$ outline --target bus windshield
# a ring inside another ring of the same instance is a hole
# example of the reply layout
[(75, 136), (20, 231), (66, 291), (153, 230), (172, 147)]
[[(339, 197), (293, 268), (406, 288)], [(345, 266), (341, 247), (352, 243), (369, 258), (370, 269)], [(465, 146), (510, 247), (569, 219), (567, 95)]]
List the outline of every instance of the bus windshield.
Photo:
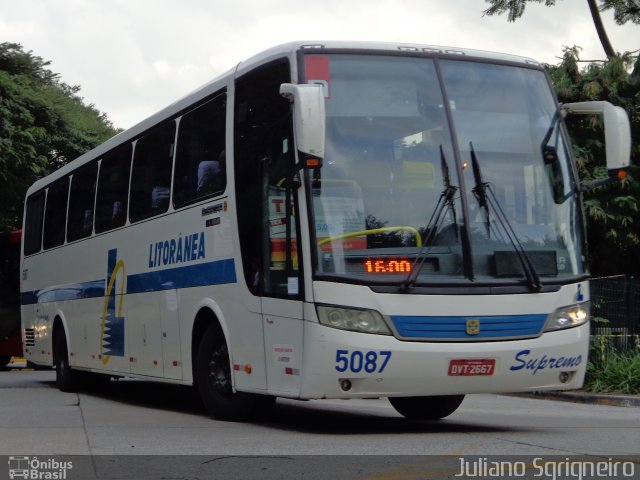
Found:
[(543, 282), (555, 283), (584, 274), (583, 227), (568, 143), (550, 86), (543, 70), (523, 65), (395, 56), (329, 54), (306, 55), (306, 81), (323, 85), (326, 101), (326, 150), (323, 167), (308, 174), (315, 241), (315, 278), (334, 278), (361, 283), (403, 284), (409, 278), (417, 285), (445, 284), (455, 282), (520, 283), (531, 275)]

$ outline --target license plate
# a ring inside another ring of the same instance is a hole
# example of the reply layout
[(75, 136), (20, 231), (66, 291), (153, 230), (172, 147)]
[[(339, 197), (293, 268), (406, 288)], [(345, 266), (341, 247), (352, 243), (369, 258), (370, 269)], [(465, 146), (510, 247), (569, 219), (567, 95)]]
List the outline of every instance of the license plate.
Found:
[(490, 376), (494, 374), (496, 359), (454, 359), (450, 361), (448, 373), (449, 376)]

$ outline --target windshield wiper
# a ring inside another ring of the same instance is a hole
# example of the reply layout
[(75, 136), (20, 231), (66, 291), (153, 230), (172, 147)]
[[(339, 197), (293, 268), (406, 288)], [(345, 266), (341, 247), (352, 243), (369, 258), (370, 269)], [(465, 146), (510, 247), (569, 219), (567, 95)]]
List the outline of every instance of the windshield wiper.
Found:
[(400, 291), (405, 292), (414, 287), (417, 278), (424, 265), (426, 259), (441, 225), (442, 214), (446, 208), (452, 213), (453, 223), (456, 227), (455, 234), (458, 238), (457, 225), (457, 217), (455, 208), (454, 199), (457, 188), (451, 184), (448, 166), (446, 160), (443, 150), (442, 145), (440, 145), (440, 150), (441, 170), (443, 179), (444, 189), (441, 193), (435, 208), (425, 228), (426, 235), (421, 247), (412, 265), (410, 272), (400, 286)]
[(472, 191), (480, 206), (485, 212), (485, 225), (489, 235), (489, 207), (493, 210), (498, 223), (508, 238), (520, 262), (531, 290), (536, 292), (541, 290), (542, 284), (539, 276), (524, 248), (518, 238), (508, 218), (504, 212), (490, 184), (482, 181), (481, 169), (472, 143), (470, 142), (471, 159), (474, 176), (475, 186)]
[(487, 193), (489, 185), (483, 182), (479, 164), (471, 141), (469, 143), (471, 155), (472, 168), (475, 185), (472, 192), (483, 212), (484, 222), (488, 237), (490, 237), (490, 217)]

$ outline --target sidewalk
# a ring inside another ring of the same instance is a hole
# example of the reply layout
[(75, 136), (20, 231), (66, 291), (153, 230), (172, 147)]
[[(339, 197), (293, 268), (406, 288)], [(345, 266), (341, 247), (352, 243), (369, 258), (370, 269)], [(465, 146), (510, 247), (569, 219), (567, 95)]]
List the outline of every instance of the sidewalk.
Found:
[(636, 395), (606, 394), (601, 393), (599, 394), (579, 390), (574, 391), (548, 391), (529, 393), (515, 393), (509, 395), (516, 396), (569, 402), (578, 403), (583, 403), (625, 407), (633, 407), (640, 408), (640, 396)]

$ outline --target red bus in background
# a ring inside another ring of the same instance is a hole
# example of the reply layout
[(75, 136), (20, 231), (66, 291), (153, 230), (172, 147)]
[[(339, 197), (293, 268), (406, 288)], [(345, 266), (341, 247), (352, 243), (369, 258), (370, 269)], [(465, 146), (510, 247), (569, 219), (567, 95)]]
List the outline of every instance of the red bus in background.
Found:
[(20, 312), (20, 282), (19, 278), (20, 264), (20, 251), (22, 230), (0, 233), (0, 368), (9, 364), (13, 356), (22, 356), (22, 351)]

